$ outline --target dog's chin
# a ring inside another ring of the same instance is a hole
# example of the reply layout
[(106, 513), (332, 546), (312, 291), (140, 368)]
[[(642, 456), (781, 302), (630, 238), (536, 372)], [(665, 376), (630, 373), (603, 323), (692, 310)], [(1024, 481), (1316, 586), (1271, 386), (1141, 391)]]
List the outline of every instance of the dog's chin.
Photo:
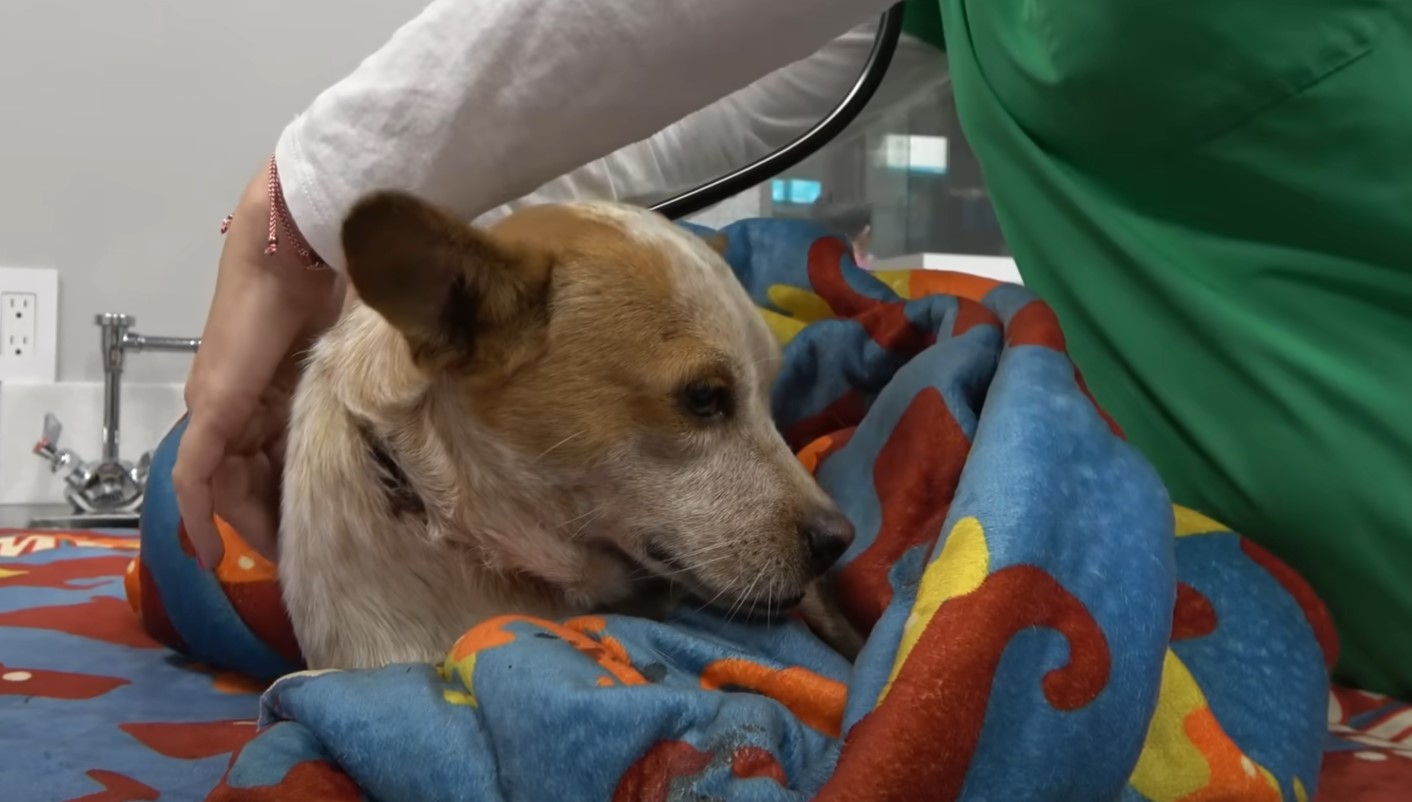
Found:
[(767, 596), (745, 596), (733, 594), (724, 589), (714, 587), (700, 576), (693, 566), (650, 541), (646, 548), (645, 558), (641, 562), (644, 569), (675, 586), (689, 599), (703, 609), (710, 608), (734, 618), (753, 620), (773, 620), (794, 611), (803, 601), (804, 593), (802, 589), (795, 595), (783, 597)]

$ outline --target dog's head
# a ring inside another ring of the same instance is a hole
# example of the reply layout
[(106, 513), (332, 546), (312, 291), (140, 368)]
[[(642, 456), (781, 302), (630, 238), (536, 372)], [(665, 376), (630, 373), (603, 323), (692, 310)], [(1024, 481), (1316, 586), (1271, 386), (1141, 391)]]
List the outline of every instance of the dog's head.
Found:
[(459, 420), (442, 420), (438, 434), (449, 452), (485, 437), (516, 454), (520, 464), (554, 487), (569, 509), (541, 510), (543, 528), (525, 537), (574, 538), (609, 548), (651, 573), (670, 578), (706, 603), (749, 610), (785, 609), (799, 600), (807, 584), (835, 561), (852, 541), (852, 527), (785, 446), (769, 414), (769, 393), (780, 361), (778, 348), (752, 303), (712, 244), (645, 210), (604, 204), (541, 206), (520, 211), (488, 230), (477, 230), (414, 198), (398, 193), (379, 193), (361, 202), (344, 222), (343, 237), (349, 275), (361, 299), (401, 333), (418, 368), (433, 377), (430, 390), (465, 413)]

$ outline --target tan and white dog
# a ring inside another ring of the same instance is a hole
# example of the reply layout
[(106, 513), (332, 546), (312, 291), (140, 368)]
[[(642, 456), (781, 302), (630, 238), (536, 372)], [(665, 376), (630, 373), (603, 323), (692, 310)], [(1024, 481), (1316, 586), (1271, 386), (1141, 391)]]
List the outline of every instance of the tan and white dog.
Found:
[(282, 498), (279, 574), (288, 611), (310, 668), (374, 667), (397, 662), (439, 660), (461, 633), (490, 616), (512, 613), (554, 617), (618, 609), (659, 615), (679, 590), (724, 610), (771, 613), (792, 609), (852, 541), (852, 527), (785, 446), (769, 415), (769, 391), (780, 361), (779, 349), (744, 290), (714, 247), (647, 210), (603, 204), (541, 206), (519, 211), (487, 230), (477, 230), (409, 195), (388, 192), (369, 196), (352, 211), (342, 229), (349, 276), (359, 298), (313, 349), (294, 404)]

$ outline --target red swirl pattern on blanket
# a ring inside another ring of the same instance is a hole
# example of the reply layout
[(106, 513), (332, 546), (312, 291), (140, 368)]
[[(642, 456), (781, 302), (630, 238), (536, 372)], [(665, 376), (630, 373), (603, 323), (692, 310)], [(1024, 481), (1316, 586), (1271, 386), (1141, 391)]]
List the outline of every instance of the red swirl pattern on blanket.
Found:
[[(841, 260), (848, 248), (836, 239), (827, 238), (816, 241), (810, 248), (807, 259), (808, 275), (816, 291), (837, 316), (850, 319), (864, 328), (872, 340), (883, 348), (902, 356), (911, 356), (936, 342), (936, 335), (914, 325), (906, 316), (904, 302), (884, 303), (860, 294), (850, 286), (843, 273)], [(850, 388), (821, 411), (790, 426), (784, 433), (786, 441), (796, 450), (817, 439), (836, 430), (856, 425), (868, 410), (863, 395), (855, 388)]]
[(41, 588), (68, 589), (90, 589), (106, 583), (112, 576), (126, 570), (130, 558), (120, 555), (55, 562), (37, 565), (0, 564), (0, 574), (6, 577), (7, 585)]
[(262, 786), (242, 787), (230, 785), (228, 775), (206, 798), (206, 802), (290, 802), (295, 799), (301, 802), (362, 802), (365, 797), (352, 779), (335, 765), (325, 761), (307, 760), (294, 764), (278, 786)]
[[(159, 649), (160, 645), (152, 641), (131, 619), (129, 606), (121, 600), (110, 597), (95, 597), (83, 603), (69, 605), (43, 606), (0, 613), (0, 628), (7, 627), (56, 630), (85, 639), (102, 641), (118, 646), (140, 649)], [(125, 620), (130, 626), (115, 627), (110, 623), (115, 620)]]
[(873, 480), (883, 518), (876, 539), (836, 575), (846, 615), (859, 631), (868, 632), (894, 598), (888, 574), (899, 557), (910, 549), (935, 541), (947, 516), (970, 445), (939, 391), (929, 388), (917, 394), (895, 425), (894, 431), (876, 457)]
[(815, 293), (824, 299), (837, 317), (849, 319), (863, 327), (874, 342), (886, 349), (900, 355), (913, 355), (936, 342), (936, 334), (916, 326), (906, 317), (904, 302), (882, 302), (859, 293), (850, 286), (843, 272), (843, 257), (847, 248), (841, 241), (833, 238), (825, 238), (816, 241), (810, 248), (807, 259), (809, 279)]
[(797, 450), (804, 445), (825, 437), (841, 428), (853, 428), (861, 421), (868, 407), (862, 394), (855, 389), (850, 389), (841, 395), (818, 413), (789, 426), (784, 433), (785, 440), (791, 448)]
[(21, 696), (28, 700), (38, 698), (74, 701), (79, 701), (97, 698), (130, 683), (126, 679), (95, 674), (78, 673), (40, 669), (25, 665), (12, 665), (0, 664), (0, 675), (8, 680), (0, 684), (0, 696)]
[(1217, 618), (1214, 608), (1209, 599), (1186, 583), (1180, 581), (1177, 586), (1177, 592), (1173, 618), (1171, 640), (1175, 642), (1203, 637), (1214, 632), (1217, 627)]
[(89, 770), (87, 776), (103, 787), (102, 791), (69, 800), (69, 802), (146, 802), (158, 800), (161, 796), (156, 789), (117, 772), (101, 770)]
[[(1037, 626), (1056, 630), (1069, 640), (1070, 660), (1067, 665), (1049, 672), (1041, 679), (1045, 698), (1056, 710), (1077, 710), (1092, 701), (1105, 688), (1112, 664), (1104, 634), (1082, 603), (1048, 574), (1031, 566), (1014, 566), (989, 574), (977, 590), (944, 603), (924, 631), (883, 704), (860, 720), (845, 742), (835, 774), (817, 798), (818, 802), (911, 802), (914, 788), (930, 788), (936, 802), (950, 802), (959, 796), (990, 705), (991, 686), (1006, 648), (1019, 632)], [(910, 778), (907, 785), (877, 783), (876, 778), (906, 765)]]
[(731, 770), (733, 776), (740, 779), (761, 778), (770, 779), (782, 787), (788, 788), (788, 779), (775, 756), (766, 749), (753, 746), (745, 746), (737, 749), (732, 755)]
[[(675, 782), (700, 776), (714, 761), (714, 755), (677, 739), (658, 742), (633, 764), (620, 780), (612, 798), (612, 802), (667, 802), (678, 797), (672, 795)], [(748, 745), (734, 748), (730, 757), (731, 775), (739, 779), (767, 779), (784, 788), (789, 787), (784, 771), (773, 754), (763, 748)]]
[(700, 774), (713, 760), (712, 754), (678, 740), (660, 741), (632, 765), (619, 781), (611, 802), (668, 802), (674, 781)]
[(131, 723), (120, 725), (120, 729), (155, 752), (170, 758), (182, 760), (196, 760), (230, 754), (245, 744), (254, 735), (255, 722), (247, 720), (192, 723)]

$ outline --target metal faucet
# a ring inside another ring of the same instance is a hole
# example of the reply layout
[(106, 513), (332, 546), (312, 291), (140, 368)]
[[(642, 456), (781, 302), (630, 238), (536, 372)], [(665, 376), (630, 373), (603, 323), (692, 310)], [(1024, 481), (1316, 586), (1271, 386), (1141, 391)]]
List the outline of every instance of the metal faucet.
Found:
[(128, 352), (156, 351), (169, 352), (194, 352), (200, 347), (201, 338), (161, 337), (144, 335), (131, 330), (136, 319), (129, 315), (106, 313), (95, 316), (95, 323), (101, 329), (101, 350), (104, 361), (104, 413), (101, 455), (97, 461), (85, 462), (74, 451), (58, 446), (63, 426), (53, 413), (46, 414), (42, 436), (33, 449), (34, 453), (48, 462), (53, 473), (62, 476), (66, 485), (65, 498), (73, 506), (74, 514), (57, 518), (34, 519), (32, 526), (117, 526), (136, 525), (136, 518), (142, 504), (151, 462), (151, 452), (146, 452), (133, 464), (120, 458), (121, 380)]

